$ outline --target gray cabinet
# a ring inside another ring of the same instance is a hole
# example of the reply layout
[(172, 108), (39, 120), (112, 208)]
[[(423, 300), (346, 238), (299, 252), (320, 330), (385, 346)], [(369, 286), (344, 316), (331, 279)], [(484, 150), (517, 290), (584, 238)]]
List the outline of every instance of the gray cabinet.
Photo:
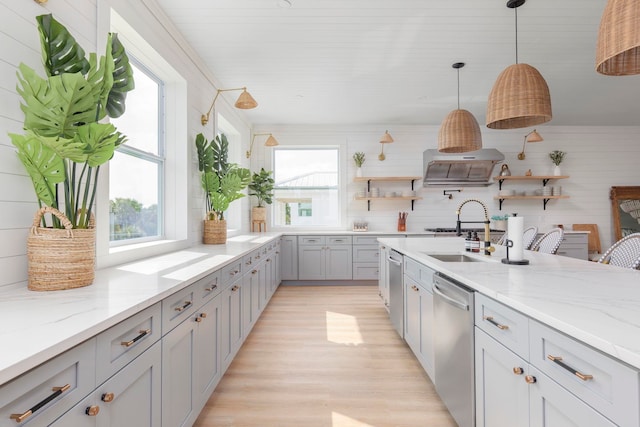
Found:
[(639, 372), (595, 350), (482, 295), (476, 295), (476, 427), (527, 425), (538, 427), (603, 426), (638, 426), (640, 422)]
[(298, 241), (297, 236), (283, 236), (281, 239), (280, 249), (281, 261), (281, 280), (298, 280)]
[(433, 270), (405, 256), (404, 261), (404, 273), (405, 317), (404, 321), (405, 329), (404, 333), (406, 341), (429, 376), (434, 380), (435, 376), (434, 355), (434, 326), (432, 282)]
[(359, 236), (353, 236), (353, 280), (373, 280), (378, 281), (380, 272), (379, 260), (380, 256), (377, 239), (385, 236), (371, 235), (361, 235)]
[(380, 244), (379, 247), (379, 262), (378, 260), (379, 271), (378, 288), (379, 294), (387, 311), (389, 311), (389, 279), (387, 269), (387, 258), (389, 255), (389, 248), (385, 245)]
[(161, 343), (157, 342), (149, 348), (100, 386), (92, 393), (57, 420), (51, 427), (119, 427), (129, 425), (139, 427), (154, 427), (161, 424), (161, 390), (159, 386), (161, 375)]
[(221, 336), (220, 349), (222, 368), (224, 372), (227, 368), (240, 347), (243, 338), (242, 313), (243, 302), (241, 289), (242, 285), (240, 278), (234, 282), (220, 294), (221, 314), (221, 318), (220, 322), (221, 328)]
[(351, 236), (298, 236), (298, 276), (299, 280), (352, 280), (352, 243)]

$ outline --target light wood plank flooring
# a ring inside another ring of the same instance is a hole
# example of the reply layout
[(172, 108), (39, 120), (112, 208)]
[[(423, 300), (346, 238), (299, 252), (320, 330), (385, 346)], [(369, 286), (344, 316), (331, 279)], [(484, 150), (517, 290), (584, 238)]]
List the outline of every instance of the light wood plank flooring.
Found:
[(428, 426), (447, 427), (456, 425), (436, 393), (433, 385), (407, 346), (392, 327), (374, 286), (280, 286), (195, 423), (196, 427), (225, 427), (229, 426), (256, 427), (423, 427)]

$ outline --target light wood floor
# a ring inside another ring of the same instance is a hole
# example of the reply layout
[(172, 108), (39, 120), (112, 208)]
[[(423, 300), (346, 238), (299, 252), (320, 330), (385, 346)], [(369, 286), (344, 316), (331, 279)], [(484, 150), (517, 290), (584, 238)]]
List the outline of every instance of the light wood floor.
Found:
[(407, 346), (392, 327), (374, 286), (286, 286), (278, 289), (195, 423), (196, 427), (226, 427), (231, 426), (254, 427), (423, 427), (427, 426), (440, 427), (456, 426), (434, 389), (433, 385)]

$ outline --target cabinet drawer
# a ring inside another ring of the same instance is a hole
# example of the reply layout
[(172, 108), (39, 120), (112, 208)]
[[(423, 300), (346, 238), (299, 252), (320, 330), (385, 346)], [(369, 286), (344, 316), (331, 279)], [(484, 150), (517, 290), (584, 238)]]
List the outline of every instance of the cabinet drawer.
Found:
[(328, 236), (327, 235), (326, 240), (327, 245), (331, 246), (338, 245), (352, 245), (352, 240), (351, 236)]
[(242, 258), (242, 264), (245, 271), (249, 271), (252, 269), (252, 265), (256, 264), (259, 262), (259, 258), (255, 258), (260, 256), (260, 250), (258, 249), (253, 251), (250, 254), (246, 255)]
[(406, 256), (404, 258), (404, 273), (412, 279), (430, 290), (434, 279), (433, 278), (434, 270), (433, 270), (414, 260)]
[[(0, 424), (6, 426), (10, 425), (47, 426), (81, 400), (95, 388), (95, 362), (96, 340), (92, 339), (73, 348), (0, 387)], [(11, 418), (12, 414), (24, 415), (23, 421), (19, 422)], [(34, 411), (30, 416), (28, 410), (42, 404), (40, 408)]]
[(308, 246), (317, 245), (324, 245), (325, 243), (325, 237), (323, 236), (299, 236), (298, 239), (298, 244), (301, 245), (310, 245)]
[(365, 235), (361, 236), (353, 236), (353, 244), (356, 245), (376, 245), (376, 246), (380, 243), (376, 240), (379, 238), (391, 237), (393, 236), (385, 235)]
[(530, 321), (531, 345), (531, 363), (551, 378), (620, 426), (640, 426), (639, 378), (638, 371), (588, 346), (535, 321)]
[(353, 246), (353, 262), (362, 262), (377, 263), (379, 260), (379, 248), (376, 246)]
[(161, 303), (157, 303), (110, 328), (97, 336), (96, 373), (97, 382), (99, 385), (141, 354), (161, 337)]
[(221, 274), (220, 278), (222, 283), (223, 288), (228, 285), (233, 281), (238, 278), (239, 278), (242, 271), (242, 260), (237, 260), (232, 263), (223, 267), (221, 270)]
[(529, 360), (529, 322), (528, 317), (496, 301), (476, 292), (475, 303), (475, 325), (494, 338), (499, 342), (525, 360)]
[(353, 280), (378, 280), (379, 276), (379, 268), (378, 264), (372, 263), (354, 263), (353, 268)]
[(195, 283), (185, 288), (162, 300), (162, 334), (163, 336), (185, 319), (195, 312), (197, 299)]
[(222, 289), (220, 277), (221, 272), (222, 271), (218, 270), (197, 281), (193, 285), (196, 289), (196, 306), (199, 306), (207, 302), (211, 298), (219, 294)]

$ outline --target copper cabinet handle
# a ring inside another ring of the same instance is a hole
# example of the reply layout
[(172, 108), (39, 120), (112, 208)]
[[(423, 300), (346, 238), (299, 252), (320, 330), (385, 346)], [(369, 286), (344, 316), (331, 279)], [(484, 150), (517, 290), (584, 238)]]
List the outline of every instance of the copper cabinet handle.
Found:
[(492, 324), (498, 328), (502, 330), (506, 330), (510, 328), (509, 327), (508, 325), (504, 325), (497, 322), (496, 322), (492, 316), (483, 316), (483, 319), (487, 321)]
[(184, 310), (189, 307), (192, 303), (191, 301), (186, 301), (183, 306), (177, 307), (173, 310), (180, 312)]
[(530, 375), (526, 375), (525, 378), (525, 382), (528, 384), (533, 384), (537, 382), (537, 380), (535, 376)]
[(145, 330), (141, 330), (139, 331), (139, 335), (133, 338), (132, 340), (128, 341), (122, 341), (120, 344), (125, 347), (129, 347), (139, 340), (143, 338), (147, 335), (151, 333), (151, 329), (147, 329)]
[(217, 284), (212, 286), (211, 286), (207, 288), (205, 288), (205, 291), (210, 292), (216, 289), (217, 289)]
[(588, 374), (584, 374), (572, 368), (563, 362), (563, 358), (555, 356), (549, 355), (548, 354), (547, 358), (584, 381), (587, 381), (593, 379), (593, 376)]
[(9, 418), (16, 420), (17, 423), (21, 423), (32, 415), (37, 411), (49, 403), (53, 400), (58, 397), (63, 393), (71, 388), (70, 384), (67, 384), (61, 387), (53, 387), (52, 389), (53, 393), (32, 407), (27, 411), (21, 414), (11, 414)]
[(516, 375), (522, 375), (524, 372), (523, 368), (519, 367), (513, 367), (513, 373)]
[(257, 274), (258, 270), (255, 270), (255, 269), (251, 271), (252, 276), (253, 275)]
[(231, 291), (235, 292), (236, 291), (240, 288), (239, 287), (238, 285), (234, 285), (231, 289)]
[(100, 407), (96, 405), (92, 405), (92, 406), (87, 407), (85, 411), (85, 414), (89, 416), (97, 416), (100, 410)]
[(106, 393), (102, 394), (101, 399), (103, 402), (108, 403), (112, 402), (114, 400), (115, 396), (115, 394), (110, 392), (108, 393)]

